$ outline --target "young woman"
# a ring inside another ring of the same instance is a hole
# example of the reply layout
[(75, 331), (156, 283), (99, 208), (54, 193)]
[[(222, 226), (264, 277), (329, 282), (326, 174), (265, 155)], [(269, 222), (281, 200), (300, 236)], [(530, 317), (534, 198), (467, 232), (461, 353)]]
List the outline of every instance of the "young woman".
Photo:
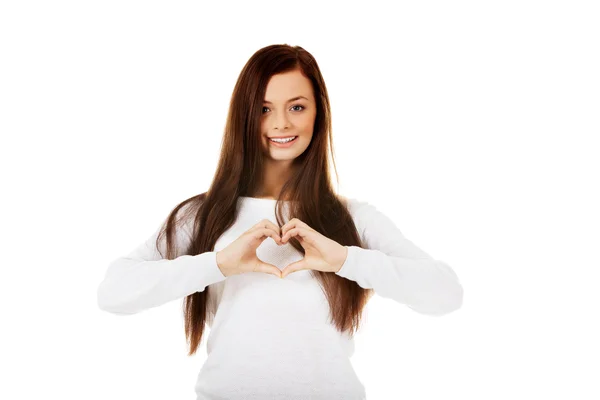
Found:
[(436, 260), (405, 238), (393, 222), (370, 203), (337, 195), (332, 187), (328, 150), (332, 144), (330, 106), (324, 80), (314, 57), (300, 46), (272, 45), (258, 50), (243, 68), (233, 92), (218, 165), (209, 189), (178, 204), (157, 231), (129, 255), (112, 260), (98, 289), (99, 308), (115, 314), (132, 314), (184, 297), (185, 334), (190, 345), (189, 356), (195, 353), (202, 340), (205, 324), (211, 329), (207, 341), (207, 358), (200, 371), (195, 388), (198, 399), (366, 399), (365, 389), (348, 359), (354, 352), (353, 335), (358, 328), (363, 308), (374, 293), (399, 302), (422, 314), (444, 315), (462, 306), (463, 290), (456, 274), (446, 263)]

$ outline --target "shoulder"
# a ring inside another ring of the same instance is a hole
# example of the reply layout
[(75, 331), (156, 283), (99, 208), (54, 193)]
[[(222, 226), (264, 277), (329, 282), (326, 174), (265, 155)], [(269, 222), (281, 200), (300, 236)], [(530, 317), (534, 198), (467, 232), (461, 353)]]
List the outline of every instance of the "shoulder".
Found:
[(186, 240), (190, 239), (194, 230), (194, 226), (197, 214), (202, 204), (202, 199), (199, 199), (198, 196), (194, 196), (178, 203), (177, 205), (171, 208), (167, 220), (171, 218), (173, 222), (178, 236), (184, 235)]
[(363, 241), (367, 230), (370, 232), (373, 230), (373, 224), (377, 225), (381, 220), (382, 215), (375, 205), (362, 198), (352, 197), (343, 197), (342, 201), (345, 205)]
[(375, 206), (364, 199), (360, 199), (355, 197), (349, 197), (339, 196), (340, 199), (354, 219), (363, 218), (363, 215), (371, 213), (376, 210)]

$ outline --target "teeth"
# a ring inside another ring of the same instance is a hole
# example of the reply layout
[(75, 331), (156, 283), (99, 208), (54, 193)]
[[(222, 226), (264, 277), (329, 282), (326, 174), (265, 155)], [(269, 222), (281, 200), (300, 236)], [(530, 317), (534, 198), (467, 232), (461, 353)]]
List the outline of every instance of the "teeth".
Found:
[(295, 139), (295, 137), (290, 137), (292, 138), (284, 139), (277, 139), (271, 138), (270, 140), (280, 143), (286, 143), (290, 141)]

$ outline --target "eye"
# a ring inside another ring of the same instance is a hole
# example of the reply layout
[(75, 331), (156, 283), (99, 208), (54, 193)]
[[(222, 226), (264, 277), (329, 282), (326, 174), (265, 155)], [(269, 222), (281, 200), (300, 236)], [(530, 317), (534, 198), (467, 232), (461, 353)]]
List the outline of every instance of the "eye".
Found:
[[(305, 109), (306, 108), (302, 105), (297, 104), (297, 105), (292, 106), (292, 108), (297, 107), (301, 107), (301, 110), (295, 110), (297, 111), (301, 111)], [(265, 109), (269, 110), (268, 109), (268, 107), (263, 107), (262, 110), (263, 115), (265, 113)]]

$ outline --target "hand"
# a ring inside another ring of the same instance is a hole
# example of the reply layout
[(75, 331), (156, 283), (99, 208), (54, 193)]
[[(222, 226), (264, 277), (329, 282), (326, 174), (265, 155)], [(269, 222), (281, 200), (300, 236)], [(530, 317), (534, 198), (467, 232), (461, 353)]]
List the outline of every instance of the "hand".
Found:
[(304, 258), (288, 265), (282, 270), (282, 278), (295, 271), (307, 269), (317, 270), (327, 272), (337, 272), (345, 262), (347, 255), (347, 248), (319, 233), (297, 218), (293, 218), (281, 227), (282, 236), (281, 243), (285, 244), (292, 237), (297, 237), (300, 243), (305, 250)]
[(257, 247), (268, 237), (273, 238), (278, 245), (282, 244), (278, 226), (267, 219), (263, 219), (230, 244), (225, 248), (217, 252), (216, 257), (217, 264), (224, 276), (228, 276), (240, 274), (248, 272), (262, 272), (272, 274), (281, 278), (281, 271), (277, 266), (264, 262), (257, 257), (256, 252)]

